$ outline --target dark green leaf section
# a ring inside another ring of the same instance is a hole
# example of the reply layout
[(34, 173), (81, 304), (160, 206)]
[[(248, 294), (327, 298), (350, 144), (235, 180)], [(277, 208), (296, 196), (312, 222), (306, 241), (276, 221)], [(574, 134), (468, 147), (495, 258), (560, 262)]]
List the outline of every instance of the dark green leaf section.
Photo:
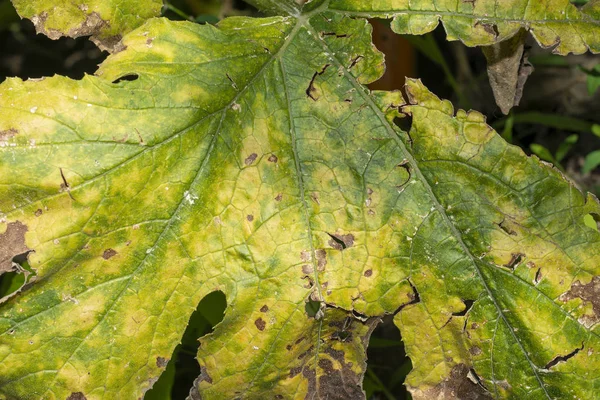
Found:
[[(446, 221), (454, 226), (455, 233), (469, 253), (475, 268), (475, 277), (486, 289), (478, 293), (456, 287), (445, 271), (441, 271), (445, 288), (458, 288), (456, 294), (464, 301), (467, 313), (449, 315), (443, 325), (436, 326), (442, 347), (433, 350), (448, 367), (458, 368), (452, 349), (443, 348), (451, 337), (460, 338), (476, 372), (492, 397), (530, 398), (585, 398), (597, 390), (599, 376), (594, 372), (599, 362), (595, 349), (600, 345), (596, 324), (599, 318), (592, 299), (597, 283), (600, 239), (596, 231), (585, 226), (584, 217), (590, 213), (598, 214), (598, 202), (592, 195), (584, 196), (557, 170), (525, 155), (518, 147), (509, 145), (486, 124), (483, 115), (459, 110), (455, 118), (451, 103), (437, 99), (418, 82), (409, 82), (410, 104), (403, 109), (412, 115), (411, 148), (422, 173), (445, 210)], [(426, 305), (442, 288), (430, 282), (419, 285), (423, 305), (410, 306), (396, 318), (401, 327), (418, 329), (413, 321), (430, 307)], [(422, 381), (417, 379), (418, 359), (426, 347), (421, 340), (408, 352), (417, 366), (409, 383), (418, 387)], [(428, 391), (416, 390), (424, 399), (447, 389), (439, 385)]]

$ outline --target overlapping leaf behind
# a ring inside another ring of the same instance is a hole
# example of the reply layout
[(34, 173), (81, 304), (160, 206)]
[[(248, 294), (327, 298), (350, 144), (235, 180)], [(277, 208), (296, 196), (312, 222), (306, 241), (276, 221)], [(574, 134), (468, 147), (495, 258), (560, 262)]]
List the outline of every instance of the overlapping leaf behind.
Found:
[[(216, 290), (224, 291), (228, 305), (223, 322), (200, 342), (199, 359), (202, 371), (190, 395), (206, 398), (360, 398), (368, 337), (382, 315), (394, 313), (414, 368), (406, 381), (415, 398), (459, 397), (502, 398), (592, 398), (599, 388), (597, 279), (600, 235), (583, 224), (584, 215), (600, 213), (596, 198), (584, 195), (557, 171), (504, 142), (477, 112), (454, 111), (450, 103), (438, 99), (418, 81), (408, 81), (406, 102), (398, 92), (370, 92), (363, 86), (381, 77), (384, 57), (372, 46), (367, 20), (347, 17), (386, 11), (401, 26), (402, 2), (308, 2), (302, 14), (293, 2), (256, 1), (258, 6), (279, 15), (262, 19), (230, 18), (213, 27), (153, 18), (124, 37), (121, 51), (109, 57), (96, 74), (77, 81), (56, 77), (34, 82), (9, 79), (0, 86), (0, 219), (3, 232), (0, 255), (25, 245), (37, 279), (0, 306), (0, 393), (7, 398), (140, 398), (155, 382), (184, 332), (189, 317), (202, 297)], [(597, 48), (593, 1), (586, 10), (572, 12), (574, 24), (522, 20), (537, 33), (552, 28), (561, 39), (560, 52)], [(473, 18), (462, 19), (470, 28), (456, 35), (471, 44), (489, 43)], [(393, 119), (411, 116), (410, 133), (398, 129)], [(308, 299), (320, 302), (321, 310), (311, 317), (304, 309)], [(456, 15), (441, 14), (451, 37), (455, 31)], [(497, 40), (509, 36), (513, 26), (498, 24)], [(459, 5), (484, 8), (493, 2), (479, 1)]]

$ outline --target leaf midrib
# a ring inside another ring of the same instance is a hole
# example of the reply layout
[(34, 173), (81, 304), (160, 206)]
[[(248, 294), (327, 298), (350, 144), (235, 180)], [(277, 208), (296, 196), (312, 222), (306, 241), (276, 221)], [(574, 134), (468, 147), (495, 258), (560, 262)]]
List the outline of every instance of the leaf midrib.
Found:
[[(276, 60), (281, 56), (303, 26), (300, 20), (298, 21), (277, 52), (268, 60), (264, 64), (260, 69), (234, 97), (231, 102), (221, 109), (201, 118), (204, 120), (221, 112), (222, 114), (217, 128), (214, 133), (203, 160), (195, 176), (188, 186), (188, 190), (195, 184), (201, 175), (209, 159), (216, 140), (220, 133), (221, 128), (227, 112), (232, 106), (252, 85), (255, 81), (261, 77), (266, 69)], [(129, 281), (121, 291), (114, 298), (100, 320), (90, 330), (60, 368), (55, 371), (54, 380), (49, 384), (47, 389), (44, 394), (48, 393), (51, 389), (59, 374), (81, 347), (87, 339), (102, 323), (129, 286), (133, 277), (145, 263), (149, 256), (148, 252), (139, 263), (135, 270), (129, 276)], [(156, 247), (167, 232), (174, 221), (175, 221), (180, 209), (185, 203), (183, 195), (181, 200), (155, 241), (151, 248)], [(44, 310), (27, 318), (28, 320), (48, 311), (61, 304), (60, 302)], [(173, 139), (179, 135), (173, 135), (152, 147), (157, 147)], [(137, 153), (126, 162), (128, 162), (149, 150), (145, 149), (139, 153)], [(98, 176), (93, 178), (94, 180), (110, 172), (106, 171)], [(198, 121), (196, 121), (189, 127), (183, 130), (187, 130), (196, 125)], [(40, 201), (52, 196), (46, 196), (35, 201)], [(77, 188), (84, 186), (90, 181), (86, 181)], [(123, 163), (111, 169), (111, 171), (123, 165)], [(90, 291), (89, 287), (86, 291)], [(76, 294), (75, 298), (80, 294)]]
[(308, 20), (305, 26), (311, 33), (315, 41), (318, 41), (325, 50), (333, 55), (332, 59), (343, 70), (344, 75), (355, 88), (369, 107), (376, 115), (392, 139), (395, 140), (397, 145), (411, 166), (416, 178), (421, 182), (428, 193), (436, 209), (464, 252), (469, 258), (477, 273), (480, 280), (486, 291), (488, 296), (496, 308), (499, 315), (507, 326), (513, 339), (518, 345), (529, 364), (540, 386), (549, 400), (551, 399), (537, 371), (537, 368), (528, 355), (523, 345), (514, 332), (483, 275), (478, 265), (475, 257), (470, 251), (464, 242), (460, 233), (451, 221), (445, 211), (445, 209), (434, 193), (431, 185), (419, 168), (416, 160), (391, 126), (389, 122), (378, 106), (374, 103), (373, 99), (365, 93), (365, 89), (337, 58), (336, 54), (318, 34)]

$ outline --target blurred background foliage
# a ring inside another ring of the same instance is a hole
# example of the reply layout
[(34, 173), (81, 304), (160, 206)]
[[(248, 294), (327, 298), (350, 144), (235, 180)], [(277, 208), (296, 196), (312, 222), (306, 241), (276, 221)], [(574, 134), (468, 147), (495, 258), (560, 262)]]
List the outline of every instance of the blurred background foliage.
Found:
[[(485, 58), (480, 49), (468, 48), (458, 42), (447, 42), (442, 27), (424, 36), (399, 36), (390, 31), (389, 21), (372, 20), (375, 45), (385, 53), (387, 70), (383, 78), (371, 85), (371, 89), (401, 90), (406, 76), (420, 78), (437, 95), (451, 100), (457, 108), (474, 109), (485, 113), (489, 123), (508, 141), (554, 165), (566, 174), (582, 189), (600, 194), (600, 65), (599, 58), (590, 54), (561, 57), (541, 48), (530, 38), (528, 43), (529, 59), (535, 70), (526, 84), (521, 104), (505, 117), (496, 105), (487, 77)], [(85, 38), (52, 40), (36, 34), (33, 26), (28, 20), (20, 20), (9, 0), (0, 0), (0, 83), (7, 77), (36, 78), (58, 74), (80, 80), (86, 74), (93, 74), (98, 66), (108, 55)], [(195, 357), (199, 344), (198, 338), (212, 331), (213, 327), (222, 320), (226, 307), (226, 299), (222, 292), (214, 292), (203, 299), (192, 316), (186, 331), (161, 377), (145, 396), (147, 400), (184, 400), (200, 371)], [(404, 351), (399, 332), (388, 315), (372, 335), (368, 351), (368, 369), (363, 383), (368, 399), (411, 399), (402, 383), (412, 366)], [(186, 20), (203, 24), (216, 24), (225, 17), (237, 15), (259, 16), (258, 11), (240, 0), (164, 0), (163, 15), (171, 19)], [(18, 271), (0, 276), (0, 298), (14, 292), (34, 275), (24, 258), (14, 260), (18, 265)], [(577, 5), (584, 5), (587, 0), (571, 0)], [(597, 226), (594, 220), (590, 219), (589, 226)]]

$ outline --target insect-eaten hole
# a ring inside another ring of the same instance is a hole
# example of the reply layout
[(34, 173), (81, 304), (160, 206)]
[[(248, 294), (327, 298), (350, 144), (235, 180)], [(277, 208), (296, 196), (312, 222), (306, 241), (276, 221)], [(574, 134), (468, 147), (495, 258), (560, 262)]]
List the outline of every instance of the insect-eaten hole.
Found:
[(322, 302), (310, 299), (306, 301), (305, 307), (305, 311), (309, 318), (321, 319), (323, 315), (322, 307)]
[[(405, 351), (400, 332), (393, 321), (393, 315), (386, 315), (383, 319), (381, 323), (377, 325), (370, 338), (367, 350), (367, 371), (364, 378), (364, 387), (368, 387), (373, 388), (373, 395), (368, 398), (389, 398), (390, 394), (399, 399), (409, 398), (406, 387), (404, 384), (406, 377), (412, 368), (412, 364)], [(382, 385), (381, 382), (390, 382), (386, 386)], [(385, 389), (389, 393), (384, 393)]]
[(27, 257), (33, 251), (29, 251), (15, 256), (12, 260), (14, 266), (14, 270), (0, 275), (0, 299), (13, 294), (19, 290), (35, 276), (36, 274), (29, 264)]
[(116, 84), (117, 84), (124, 81), (134, 81), (138, 79), (139, 77), (139, 75), (135, 74), (128, 74), (118, 78), (111, 83)]
[(156, 365), (163, 368), (166, 363), (166, 368), (150, 390), (144, 395), (144, 400), (163, 400), (169, 394), (171, 399), (183, 399), (187, 398), (196, 378), (200, 376), (203, 372), (196, 358), (200, 343), (199, 338), (213, 331), (216, 325), (223, 320), (227, 304), (225, 294), (221, 291), (214, 291), (204, 297), (190, 317), (188, 325), (180, 343), (175, 349), (170, 359), (160, 356), (156, 356)]
[(547, 370), (562, 362), (565, 362), (576, 355), (577, 354), (584, 348), (584, 344), (582, 343), (581, 347), (577, 348), (568, 354), (564, 355), (561, 355), (557, 356), (547, 363), (544, 368), (545, 369)]
[(525, 254), (519, 253), (513, 253), (512, 255), (511, 253), (511, 258), (507, 264), (504, 264), (504, 267), (506, 267), (512, 270), (514, 270), (521, 262)]
[[(413, 121), (412, 119), (412, 115), (407, 114), (401, 118), (402, 117), (395, 117), (393, 123), (397, 126), (403, 131), (407, 133), (411, 131)], [(411, 142), (412, 144), (412, 139)]]
[(462, 311), (458, 312), (452, 313), (453, 316), (465, 316), (469, 311), (472, 307), (474, 303), (474, 300), (462, 300), (465, 306), (465, 307)]

